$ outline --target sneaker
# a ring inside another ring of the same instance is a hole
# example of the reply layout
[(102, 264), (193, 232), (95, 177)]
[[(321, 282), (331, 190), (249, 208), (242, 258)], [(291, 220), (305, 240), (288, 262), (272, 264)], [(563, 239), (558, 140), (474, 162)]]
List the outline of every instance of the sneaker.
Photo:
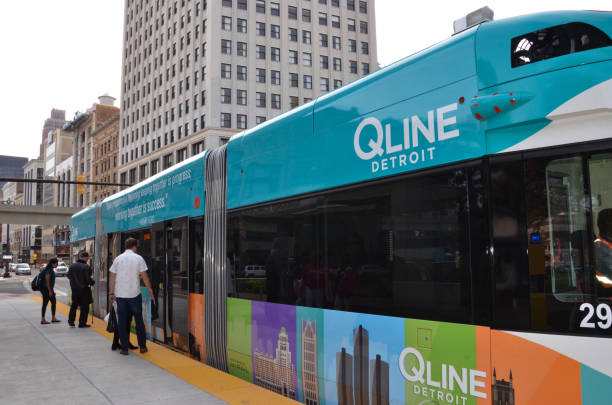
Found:
[(72, 328), (76, 327), (75, 326), (75, 324), (71, 322), (68, 322), (68, 325)]
[(78, 328), (88, 328), (91, 326), (86, 324), (85, 325), (81, 325), (79, 324)]

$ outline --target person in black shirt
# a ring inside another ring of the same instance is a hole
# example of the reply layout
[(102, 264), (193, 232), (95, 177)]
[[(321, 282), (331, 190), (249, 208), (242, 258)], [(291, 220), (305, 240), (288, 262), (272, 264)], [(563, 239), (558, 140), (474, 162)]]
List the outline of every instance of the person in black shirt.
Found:
[(42, 280), (43, 285), (40, 289), (43, 299), (41, 313), (41, 324), (49, 324), (45, 318), (46, 309), (49, 302), (51, 302), (52, 322), (56, 323), (61, 321), (56, 318), (56, 298), (54, 292), (54, 287), (56, 275), (54, 269), (58, 264), (58, 258), (52, 258), (41, 272), (43, 281)]
[(89, 311), (89, 306), (92, 301), (91, 291), (90, 286), (94, 284), (92, 277), (92, 268), (86, 263), (90, 255), (85, 251), (80, 252), (78, 261), (70, 265), (69, 270), (67, 275), (70, 281), (70, 285), (72, 292), (72, 302), (69, 314), (68, 323), (71, 327), (75, 326), (74, 322), (76, 317), (76, 309), (80, 306), (79, 328), (86, 328), (90, 326), (86, 324)]

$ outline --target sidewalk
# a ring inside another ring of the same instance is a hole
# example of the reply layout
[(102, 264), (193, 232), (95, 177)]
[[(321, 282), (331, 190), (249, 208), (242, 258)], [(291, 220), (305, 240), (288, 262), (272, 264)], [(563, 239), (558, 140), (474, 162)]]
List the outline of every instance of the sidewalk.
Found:
[[(66, 306), (58, 303), (58, 317), (62, 322), (58, 324), (40, 325), (40, 303), (27, 296), (0, 295), (0, 402), (8, 404), (84, 404), (92, 405), (103, 404), (150, 404), (162, 401), (168, 403), (218, 405), (227, 403), (146, 360), (146, 356), (160, 358), (160, 351), (166, 351), (178, 356), (185, 357), (148, 341), (150, 352), (144, 355), (131, 351), (129, 356), (122, 356), (110, 350), (111, 341), (99, 331), (104, 322), (97, 320), (92, 330), (67, 327), (66, 316), (61, 313), (67, 310)], [(194, 366), (200, 366), (197, 362), (184, 358)], [(50, 308), (47, 309), (47, 320), (50, 320)], [(190, 372), (197, 372), (198, 367), (194, 367)], [(201, 364), (214, 372), (220, 372)], [(242, 401), (234, 403), (255, 403)]]

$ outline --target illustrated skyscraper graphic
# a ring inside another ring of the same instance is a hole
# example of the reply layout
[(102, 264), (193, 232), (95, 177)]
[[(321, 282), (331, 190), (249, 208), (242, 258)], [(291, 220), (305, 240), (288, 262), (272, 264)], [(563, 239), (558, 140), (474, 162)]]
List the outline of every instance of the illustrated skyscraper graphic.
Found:
[(381, 354), (376, 354), (375, 359), (369, 360), (369, 332), (360, 324), (353, 332), (354, 352), (353, 356), (347, 353), (344, 347), (336, 355), (336, 377), (338, 393), (338, 405), (390, 405), (389, 390), (389, 364), (382, 360)]
[(353, 357), (347, 353), (345, 348), (343, 347), (340, 352), (336, 353), (336, 376), (338, 395), (338, 405), (354, 405), (353, 396)]
[(309, 320), (305, 322), (303, 319), (301, 324), (302, 372), (302, 388), (304, 396), (304, 403), (307, 405), (319, 405), (318, 375), (318, 357), (317, 334), (317, 329), (316, 320), (314, 323)]
[(381, 360), (381, 356), (377, 354), (375, 359), (370, 360), (371, 379), (370, 385), (371, 389), (371, 405), (389, 405), (389, 364)]
[(290, 398), (295, 398), (295, 369), (291, 361), (291, 354), (288, 336), (284, 326), (279, 333), (275, 357), (263, 353), (256, 349), (254, 355), (254, 364), (255, 384), (273, 391)]
[(367, 330), (360, 325), (359, 327), (354, 329), (353, 333), (354, 347), (354, 372), (353, 376), (354, 380), (353, 387), (354, 387), (355, 405), (369, 405), (369, 335)]
[(492, 405), (515, 405), (515, 393), (513, 385), (513, 379), (512, 372), (510, 369), (509, 380), (508, 382), (503, 379), (497, 381), (495, 368), (493, 373), (492, 396)]

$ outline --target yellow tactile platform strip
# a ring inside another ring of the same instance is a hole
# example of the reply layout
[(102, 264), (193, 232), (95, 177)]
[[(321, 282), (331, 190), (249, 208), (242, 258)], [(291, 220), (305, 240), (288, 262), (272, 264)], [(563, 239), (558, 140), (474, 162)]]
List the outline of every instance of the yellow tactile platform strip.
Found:
[[(153, 342), (147, 341), (148, 353), (140, 354), (137, 349), (129, 354), (139, 356), (176, 376), (181, 379), (231, 404), (242, 405), (299, 404), (299, 402), (292, 400), (218, 370)], [(102, 320), (95, 317), (90, 329), (111, 340), (114, 336), (106, 331), (106, 323)], [(67, 316), (70, 307), (58, 301), (57, 310)], [(41, 298), (32, 297), (31, 300), (42, 302)], [(136, 341), (136, 336), (132, 334), (131, 340)]]

